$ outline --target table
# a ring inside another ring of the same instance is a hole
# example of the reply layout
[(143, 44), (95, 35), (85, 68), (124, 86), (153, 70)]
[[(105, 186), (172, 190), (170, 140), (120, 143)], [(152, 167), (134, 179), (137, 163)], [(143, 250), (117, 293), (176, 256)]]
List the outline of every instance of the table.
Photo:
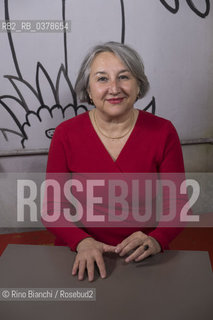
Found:
[(105, 258), (108, 275), (107, 279), (100, 279), (97, 272), (93, 283), (86, 280), (80, 281), (71, 275), (72, 265), (76, 255), (66, 247), (23, 245), (8, 245), (0, 259), (0, 278), (1, 288), (96, 288), (96, 301), (0, 301), (0, 317), (5, 320), (20, 319), (49, 319), (53, 320), (92, 319), (129, 320), (137, 317), (144, 320), (192, 320), (213, 320), (213, 275), (207, 252), (195, 251), (175, 251), (169, 250), (149, 258), (142, 262), (126, 264), (123, 259), (114, 254), (107, 254)]

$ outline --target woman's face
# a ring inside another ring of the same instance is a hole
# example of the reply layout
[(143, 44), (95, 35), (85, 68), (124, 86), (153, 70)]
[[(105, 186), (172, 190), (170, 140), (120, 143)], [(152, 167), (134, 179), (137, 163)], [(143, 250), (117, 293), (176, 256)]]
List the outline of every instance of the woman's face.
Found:
[(139, 91), (139, 87), (135, 78), (128, 69), (118, 57), (112, 53), (108, 52), (104, 52), (97, 55), (93, 61), (91, 67), (89, 81), (88, 93), (90, 97), (93, 101), (97, 109), (103, 113), (108, 116), (117, 116), (122, 115), (128, 112), (132, 109), (137, 97)]

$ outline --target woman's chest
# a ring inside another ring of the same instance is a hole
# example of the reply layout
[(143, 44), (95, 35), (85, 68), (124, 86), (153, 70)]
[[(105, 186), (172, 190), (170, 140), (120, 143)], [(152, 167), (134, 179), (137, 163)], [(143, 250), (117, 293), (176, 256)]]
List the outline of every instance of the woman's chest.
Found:
[(109, 154), (113, 161), (116, 161), (124, 148), (125, 148), (127, 142), (129, 137), (129, 135), (126, 136), (120, 139), (110, 139), (103, 137), (99, 136), (99, 138), (102, 144), (108, 154)]
[(104, 142), (87, 138), (81, 139), (80, 143), (76, 144), (72, 141), (67, 149), (67, 155), (66, 155), (69, 171), (74, 172), (106, 172), (104, 173), (111, 172), (156, 172), (158, 165), (156, 149), (153, 145), (144, 140), (139, 139), (136, 143), (134, 139), (132, 143), (124, 141), (118, 143), (114, 141), (110, 142)]

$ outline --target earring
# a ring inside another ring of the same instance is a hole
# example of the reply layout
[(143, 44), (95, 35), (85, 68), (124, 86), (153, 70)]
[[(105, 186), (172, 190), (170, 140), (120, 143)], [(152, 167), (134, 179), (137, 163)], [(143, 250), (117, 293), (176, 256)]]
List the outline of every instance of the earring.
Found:
[(94, 104), (92, 99), (89, 97), (90, 104), (94, 105), (92, 104)]

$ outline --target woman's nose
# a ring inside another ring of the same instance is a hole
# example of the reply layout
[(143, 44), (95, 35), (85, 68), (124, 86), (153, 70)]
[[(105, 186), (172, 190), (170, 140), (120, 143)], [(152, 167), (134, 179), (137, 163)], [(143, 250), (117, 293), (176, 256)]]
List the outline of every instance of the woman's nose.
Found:
[(119, 93), (120, 92), (120, 88), (117, 80), (112, 80), (111, 82), (110, 80), (109, 89), (109, 93), (113, 94), (114, 95)]

